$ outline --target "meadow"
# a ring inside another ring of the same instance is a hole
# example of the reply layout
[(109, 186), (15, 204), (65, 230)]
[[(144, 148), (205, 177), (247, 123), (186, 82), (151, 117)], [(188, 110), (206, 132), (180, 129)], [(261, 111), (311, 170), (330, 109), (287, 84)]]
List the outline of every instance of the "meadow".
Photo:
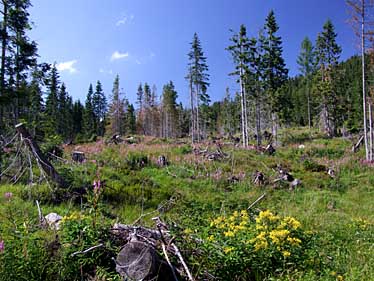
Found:
[[(325, 138), (316, 131), (297, 128), (281, 131), (281, 144), (273, 156), (254, 150), (241, 148), (220, 139), (225, 157), (211, 161), (197, 151), (217, 151), (217, 144), (213, 141), (199, 144), (194, 151), (188, 141), (175, 141), (139, 136), (133, 144), (108, 144), (103, 140), (91, 143), (64, 146), (63, 158), (69, 159), (73, 150), (83, 151), (87, 159), (82, 163), (52, 161), (58, 171), (69, 183), (69, 188), (63, 189), (46, 182), (30, 185), (21, 183), (14, 185), (0, 184), (0, 242), (0, 280), (122, 280), (115, 270), (113, 259), (123, 245), (110, 236), (110, 228), (116, 222), (154, 227), (152, 217), (159, 216), (169, 227), (193, 275), (196, 280), (374, 280), (374, 180), (373, 165), (363, 161), (363, 149), (354, 154), (351, 150), (355, 138)], [(53, 211), (63, 217), (60, 230), (40, 227), (35, 199), (40, 203), (44, 215)], [(278, 179), (278, 166), (280, 166), (302, 182), (292, 190), (289, 183)], [(266, 179), (261, 186), (253, 182), (254, 171), (261, 171)], [(82, 255), (71, 255), (103, 242), (103, 247)], [(162, 166), (157, 163), (160, 155), (167, 157), (168, 165)], [(264, 193), (264, 198), (250, 208), (252, 203)], [(100, 182), (100, 190), (94, 188), (93, 181)], [(326, 172), (331, 167), (335, 173), (332, 177)], [(33, 176), (38, 177), (39, 170), (35, 166)]]

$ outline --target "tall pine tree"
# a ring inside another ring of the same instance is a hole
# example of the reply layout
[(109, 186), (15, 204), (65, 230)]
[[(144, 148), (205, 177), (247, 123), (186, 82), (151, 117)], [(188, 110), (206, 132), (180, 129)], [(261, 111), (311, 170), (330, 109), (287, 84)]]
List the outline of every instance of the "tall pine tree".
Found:
[(191, 43), (191, 49), (188, 54), (189, 64), (188, 62), (189, 71), (187, 77), (190, 84), (191, 115), (191, 128), (192, 142), (196, 141), (194, 140), (200, 141), (201, 137), (201, 129), (200, 102), (205, 103), (209, 103), (210, 99), (207, 93), (207, 89), (209, 85), (209, 81), (208, 66), (206, 62), (206, 58), (202, 49), (201, 43), (198, 37), (197, 33), (194, 33), (193, 40)]

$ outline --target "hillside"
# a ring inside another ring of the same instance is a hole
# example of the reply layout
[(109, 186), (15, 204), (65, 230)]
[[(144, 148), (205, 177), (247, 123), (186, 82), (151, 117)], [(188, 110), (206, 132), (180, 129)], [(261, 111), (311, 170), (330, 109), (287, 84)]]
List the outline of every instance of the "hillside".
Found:
[[(68, 190), (56, 189), (47, 184), (29, 186), (19, 185), (1, 185), (1, 222), (0, 235), (3, 245), (0, 256), (2, 280), (17, 280), (26, 274), (32, 280), (73, 280), (95, 278), (99, 280), (119, 280), (111, 257), (117, 254), (121, 246), (118, 242), (111, 239), (108, 230), (116, 222), (154, 227), (151, 217), (160, 216), (168, 225), (196, 281), (210, 279), (214, 276), (223, 280), (374, 280), (372, 263), (374, 264), (373, 178), (372, 167), (362, 161), (362, 151), (356, 154), (351, 152), (352, 141), (343, 138), (329, 139), (322, 138), (317, 132), (303, 129), (294, 129), (281, 132), (284, 146), (278, 148), (273, 156), (249, 149), (238, 148), (231, 144), (222, 142), (222, 158), (211, 161), (207, 159), (205, 150), (216, 152), (217, 144), (211, 142), (202, 144), (194, 152), (188, 144), (179, 144), (153, 138), (138, 138), (134, 144), (106, 144), (100, 140), (94, 143), (65, 147), (64, 158), (69, 159), (71, 151), (79, 149), (87, 158), (86, 162), (63, 164), (57, 160), (52, 162), (71, 184)], [(56, 212), (64, 218), (60, 231), (38, 228), (37, 208), (34, 203), (36, 199), (40, 202), (43, 213)], [(288, 220), (294, 220), (288, 238), (277, 243), (271, 231), (282, 230), (281, 219)], [(288, 182), (282, 180), (274, 182), (279, 177), (277, 165), (302, 182), (292, 191)], [(85, 254), (71, 257), (71, 253), (82, 251), (103, 242), (106, 246)], [(253, 180), (253, 172), (262, 171), (265, 179), (263, 184), (257, 185)], [(157, 165), (159, 155), (164, 155), (169, 163), (165, 166)], [(265, 237), (267, 246), (261, 247), (256, 241), (256, 235)], [(102, 185), (99, 193), (94, 192), (92, 182), (100, 180)], [(249, 210), (245, 211), (262, 193), (267, 195)], [(327, 168), (332, 168), (335, 173), (333, 178), (327, 174)], [(34, 177), (38, 176), (39, 170), (34, 170)]]

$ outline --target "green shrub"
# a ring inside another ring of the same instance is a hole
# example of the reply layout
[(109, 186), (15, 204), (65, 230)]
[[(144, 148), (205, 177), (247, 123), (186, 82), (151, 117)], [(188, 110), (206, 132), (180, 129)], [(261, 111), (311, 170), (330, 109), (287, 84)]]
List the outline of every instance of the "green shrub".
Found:
[(149, 160), (148, 156), (140, 152), (130, 152), (127, 156), (125, 161), (128, 166), (133, 170), (137, 170), (142, 168), (148, 165), (149, 164)]
[(269, 211), (262, 211), (253, 223), (246, 209), (240, 212), (235, 211), (231, 216), (220, 216), (212, 220), (209, 227), (203, 231), (205, 262), (213, 275), (223, 280), (263, 280), (268, 277), (288, 270), (301, 269), (308, 269), (319, 270), (323, 257), (319, 257), (315, 234), (303, 230), (299, 221), (292, 217), (282, 217), (275, 215)]

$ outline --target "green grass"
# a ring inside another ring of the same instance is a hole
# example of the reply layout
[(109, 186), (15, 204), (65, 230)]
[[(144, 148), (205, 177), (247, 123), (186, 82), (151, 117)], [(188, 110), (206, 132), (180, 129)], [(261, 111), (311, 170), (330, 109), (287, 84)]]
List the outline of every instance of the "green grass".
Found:
[[(107, 214), (124, 223), (133, 223), (142, 213), (155, 212), (142, 218), (141, 223), (152, 226), (151, 216), (160, 215), (167, 221), (176, 223), (180, 229), (192, 229), (198, 233), (208, 226), (211, 218), (237, 210), (245, 209), (262, 194), (266, 192), (266, 197), (254, 207), (261, 210), (268, 209), (283, 216), (293, 216), (300, 221), (305, 229), (317, 233), (321, 243), (321, 256), (329, 256), (329, 265), (319, 273), (312, 271), (285, 271), (269, 277), (268, 280), (335, 280), (339, 274), (346, 280), (374, 280), (374, 203), (374, 177), (373, 168), (361, 165), (359, 160), (363, 153), (355, 154), (350, 153), (351, 142), (343, 139), (324, 139), (315, 131), (309, 132), (302, 129), (293, 129), (282, 133), (284, 146), (279, 148), (274, 156), (262, 155), (254, 151), (225, 146), (223, 150), (231, 156), (227, 159), (214, 162), (205, 161), (201, 156), (194, 156), (188, 146), (154, 140), (147, 145), (140, 145), (136, 151), (126, 151), (128, 146), (119, 148), (111, 146), (98, 155), (90, 155), (91, 159), (96, 159), (103, 164), (99, 167), (89, 162), (73, 169), (69, 175), (73, 180), (71, 190), (83, 187), (90, 188), (93, 180), (98, 177), (105, 181), (105, 187), (103, 201)], [(65, 200), (55, 204), (48, 185), (28, 187), (21, 185), (0, 185), (0, 193), (13, 192), (15, 200), (11, 203), (16, 205), (22, 215), (18, 220), (30, 217), (35, 220), (37, 213), (33, 200), (37, 199), (41, 200), (44, 213), (53, 212), (66, 215), (82, 207), (78, 200)], [(277, 188), (272, 182), (277, 176), (275, 169), (278, 164), (285, 168), (302, 181), (302, 186), (293, 191), (283, 188)], [(255, 170), (263, 171), (269, 184), (262, 187), (254, 186), (251, 181), (251, 176)], [(157, 167), (155, 161), (160, 154), (166, 155), (171, 164), (163, 168)], [(337, 172), (337, 177), (333, 179), (329, 177), (323, 167), (333, 167)], [(355, 222), (360, 219), (365, 219), (369, 224), (365, 230), (361, 229)], [(232, 175), (246, 174), (240, 182), (232, 182), (228, 180)], [(4, 216), (6, 209), (5, 199), (0, 197), (0, 215)], [(155, 211), (166, 202), (173, 202), (159, 212)], [(304, 149), (297, 148), (299, 144), (304, 144)], [(140, 166), (140, 161), (146, 162), (144, 167)]]

